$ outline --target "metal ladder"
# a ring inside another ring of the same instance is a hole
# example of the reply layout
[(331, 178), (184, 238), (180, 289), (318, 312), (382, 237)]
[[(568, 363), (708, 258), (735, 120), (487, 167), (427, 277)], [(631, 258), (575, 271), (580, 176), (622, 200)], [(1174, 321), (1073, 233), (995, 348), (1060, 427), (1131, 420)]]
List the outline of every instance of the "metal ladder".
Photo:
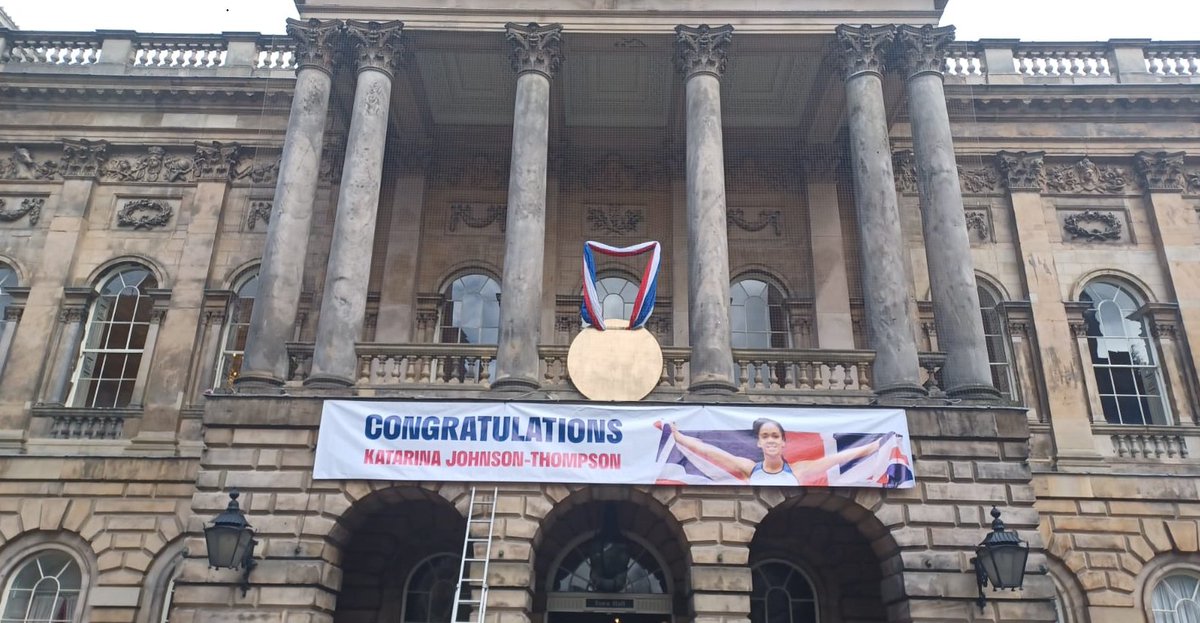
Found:
[[(490, 492), (473, 486), (471, 490), (460, 569), (451, 616), (452, 623), (483, 623), (488, 591), (487, 579), (493, 535), (498, 487), (493, 487)], [(459, 618), (459, 613), (463, 606), (468, 606), (478, 613), (476, 618), (472, 618), (469, 609), (464, 618)], [(479, 576), (471, 575), (472, 563), (481, 563)], [(476, 544), (484, 544), (482, 556), (477, 558)], [(483, 531), (476, 528), (486, 525), (486, 537), (479, 534)]]

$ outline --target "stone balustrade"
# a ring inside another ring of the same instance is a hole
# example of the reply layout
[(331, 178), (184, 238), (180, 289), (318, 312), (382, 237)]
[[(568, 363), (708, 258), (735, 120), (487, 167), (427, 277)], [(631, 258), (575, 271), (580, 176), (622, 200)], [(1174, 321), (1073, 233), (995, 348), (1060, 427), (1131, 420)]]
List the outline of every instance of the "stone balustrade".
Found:
[(1188, 446), (1189, 436), (1195, 441), (1200, 432), (1193, 428), (1184, 429), (1178, 428), (1138, 427), (1136, 431), (1122, 430), (1116, 426), (1097, 427), (1097, 433), (1109, 435), (1112, 445), (1112, 456), (1123, 459), (1145, 459), (1149, 460), (1170, 459), (1186, 459), (1193, 455)]
[(976, 42), (956, 42), (949, 45), (946, 57), (946, 79), (948, 84), (1063, 84), (1086, 83), (1110, 84), (1123, 83), (1200, 83), (1200, 42), (1152, 42), (1148, 40), (1111, 40), (1107, 42), (1041, 43), (986, 39)]

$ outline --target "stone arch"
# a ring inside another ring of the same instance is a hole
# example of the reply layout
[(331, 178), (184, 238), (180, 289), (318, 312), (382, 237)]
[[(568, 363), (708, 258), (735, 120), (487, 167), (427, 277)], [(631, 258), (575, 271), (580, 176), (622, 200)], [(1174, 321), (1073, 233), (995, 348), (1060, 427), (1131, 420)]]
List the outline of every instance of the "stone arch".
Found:
[(33, 529), (10, 539), (0, 547), (0, 600), (8, 589), (13, 573), (32, 556), (47, 550), (57, 550), (67, 553), (79, 566), (82, 578), (79, 595), (78, 615), (72, 621), (87, 621), (91, 620), (90, 611), (89, 594), (92, 588), (97, 585), (99, 568), (93, 544), (82, 538), (79, 534), (64, 530), (47, 530)]
[(468, 261), (458, 262), (442, 273), (437, 282), (436, 293), (441, 294), (458, 278), (471, 274), (482, 274), (502, 285), (502, 272), (499, 267), (490, 262), (480, 259), (474, 259)]
[(1090, 271), (1080, 276), (1072, 286), (1070, 301), (1080, 301), (1084, 288), (1092, 282), (1098, 279), (1106, 279), (1118, 282), (1132, 291), (1136, 296), (1140, 297), (1142, 303), (1158, 302), (1160, 299), (1149, 285), (1136, 275), (1117, 269), (1103, 268)]
[(9, 255), (5, 254), (0, 254), (0, 265), (6, 266), (12, 269), (15, 273), (18, 282), (18, 286), (22, 287), (26, 287), (30, 285), (29, 280), (29, 273), (23, 269), (20, 263), (16, 259)]
[(261, 258), (256, 258), (252, 260), (244, 262), (227, 271), (225, 276), (221, 282), (222, 289), (229, 290), (235, 290), (251, 273), (255, 273), (259, 271), (261, 267)]
[(145, 267), (154, 275), (158, 289), (169, 289), (171, 286), (168, 275), (168, 271), (157, 261), (145, 255), (137, 254), (130, 254), (109, 259), (93, 268), (81, 285), (85, 287), (96, 287), (107, 277), (114, 268), (126, 264), (137, 264)]
[(186, 538), (177, 538), (160, 550), (146, 571), (135, 623), (156, 623), (161, 620), (165, 608), (169, 607), (173, 581), (181, 570), (183, 561), (187, 556)]
[(977, 283), (983, 287), (988, 289), (997, 297), (999, 302), (1011, 300), (1010, 296), (1006, 289), (1000, 281), (1000, 280), (985, 272), (980, 270), (976, 270), (975, 275)]
[(765, 282), (779, 289), (785, 299), (792, 297), (795, 290), (777, 270), (762, 264), (752, 263), (743, 265), (731, 270), (730, 285), (745, 279), (757, 279)]

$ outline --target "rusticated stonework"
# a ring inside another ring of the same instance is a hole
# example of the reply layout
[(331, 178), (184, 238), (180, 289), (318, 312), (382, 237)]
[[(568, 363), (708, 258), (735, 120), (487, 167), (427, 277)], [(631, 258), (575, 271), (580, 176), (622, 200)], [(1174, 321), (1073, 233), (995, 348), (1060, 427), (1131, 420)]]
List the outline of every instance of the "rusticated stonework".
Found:
[(1143, 151), (1136, 154), (1135, 159), (1135, 165), (1145, 187), (1152, 191), (1166, 191), (1181, 192), (1185, 189), (1186, 183), (1183, 170), (1185, 152), (1159, 152), (1155, 153)]
[(727, 66), (727, 54), (734, 30), (733, 26), (728, 24), (716, 27), (703, 24), (697, 27), (682, 25), (676, 26), (676, 64), (678, 71), (684, 75), (685, 79), (701, 73), (706, 73), (721, 78)]
[(519, 74), (527, 72), (538, 72), (551, 79), (565, 60), (561, 50), (561, 40), (562, 28), (561, 24), (551, 24), (542, 26), (534, 22), (524, 25), (509, 22), (506, 26), (506, 38), (511, 45), (510, 60), (513, 71)]
[(87, 178), (94, 178), (107, 160), (107, 151), (109, 144), (105, 141), (90, 141), (86, 139), (72, 140), (64, 138), (63, 143), (64, 152), (61, 162), (61, 172), (64, 177)]
[(1002, 151), (997, 154), (997, 161), (1003, 180), (1010, 191), (1031, 191), (1042, 192), (1044, 183), (1044, 152), (1012, 152)]
[(349, 40), (353, 43), (358, 70), (375, 69), (391, 75), (399, 65), (404, 52), (403, 31), (404, 23), (399, 21), (378, 22), (372, 21), (348, 20), (345, 25), (345, 31)]
[(1085, 157), (1073, 164), (1053, 167), (1047, 173), (1045, 185), (1049, 192), (1067, 194), (1117, 194), (1129, 190), (1132, 181), (1125, 171), (1115, 166), (1099, 166)]
[(850, 78), (863, 72), (882, 74), (885, 67), (885, 58), (895, 37), (895, 28), (891, 26), (875, 26), (865, 25), (858, 27), (841, 25), (836, 28), (835, 32), (845, 78)]
[(896, 38), (907, 72), (911, 76), (924, 73), (944, 74), (946, 46), (955, 40), (955, 30), (953, 26), (937, 27), (926, 25), (920, 27), (902, 25), (897, 28)]
[(296, 42), (295, 55), (297, 70), (307, 67), (312, 67), (328, 72), (332, 72), (334, 57), (333, 44), (344, 26), (340, 20), (326, 20), (312, 19), (305, 21), (288, 18), (286, 28), (287, 34)]

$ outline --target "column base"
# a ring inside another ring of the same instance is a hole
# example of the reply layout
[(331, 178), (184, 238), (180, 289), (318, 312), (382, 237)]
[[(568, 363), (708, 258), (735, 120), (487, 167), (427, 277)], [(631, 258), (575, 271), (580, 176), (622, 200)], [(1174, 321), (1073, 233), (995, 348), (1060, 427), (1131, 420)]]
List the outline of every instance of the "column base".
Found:
[(925, 397), (929, 394), (924, 387), (914, 382), (909, 382), (906, 381), (875, 388), (875, 394), (882, 398), (920, 398)]
[(267, 373), (263, 373), (248, 371), (243, 371), (233, 383), (234, 393), (258, 393), (271, 392), (283, 386), (284, 380)]
[(507, 376), (496, 380), (490, 384), (490, 390), (494, 392), (504, 392), (509, 393), (524, 392), (526, 393), (539, 390), (541, 386), (537, 380), (528, 377), (514, 376)]
[(305, 387), (317, 389), (339, 389), (351, 387), (355, 386), (355, 381), (350, 379), (333, 374), (321, 373), (316, 373), (309, 376), (302, 382)]
[(978, 384), (964, 384), (946, 391), (947, 396), (952, 398), (993, 402), (998, 402), (1001, 398), (1001, 393), (995, 388), (990, 385)]
[(700, 396), (729, 396), (735, 394), (738, 388), (732, 382), (721, 379), (707, 379), (693, 382), (688, 386), (688, 393)]

